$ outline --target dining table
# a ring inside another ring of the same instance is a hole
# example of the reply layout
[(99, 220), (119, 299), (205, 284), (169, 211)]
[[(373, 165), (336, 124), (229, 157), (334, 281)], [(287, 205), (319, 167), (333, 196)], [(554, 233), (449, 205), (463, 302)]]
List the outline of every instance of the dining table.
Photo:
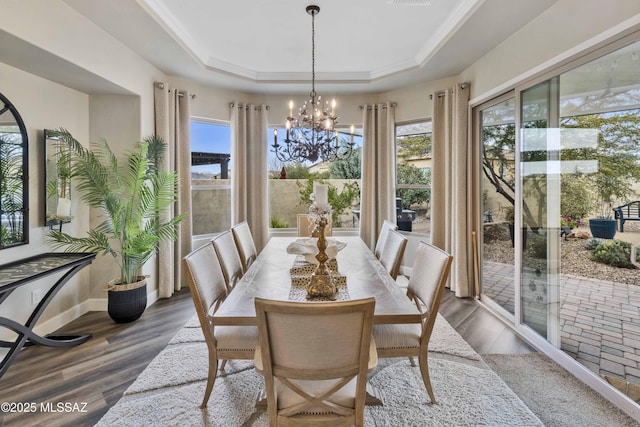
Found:
[[(287, 253), (287, 248), (300, 237), (271, 237), (257, 258), (212, 316), (214, 325), (257, 325), (254, 303), (254, 297), (286, 301), (307, 301), (303, 292), (293, 292), (292, 269), (300, 262), (299, 255)], [(376, 301), (374, 317), (374, 324), (421, 323), (421, 315), (414, 303), (407, 297), (405, 292), (393, 279), (359, 236), (341, 236), (329, 239), (329, 243), (336, 242), (344, 244), (344, 248), (337, 252), (336, 258), (338, 274), (346, 279), (346, 286), (339, 291), (341, 300), (351, 300), (374, 297)]]
[[(213, 325), (258, 325), (254, 303), (255, 297), (286, 301), (307, 301), (305, 288), (294, 283), (296, 276), (310, 276), (308, 263), (303, 274), (297, 270), (305, 261), (300, 254), (290, 254), (287, 249), (293, 244), (317, 239), (279, 236), (271, 238), (242, 278), (235, 286), (213, 315)], [(359, 236), (339, 236), (328, 239), (329, 246), (339, 244), (342, 248), (335, 257), (335, 264), (330, 260), (330, 268), (336, 270), (342, 278), (338, 287), (338, 300), (351, 300), (374, 297), (376, 301), (373, 323), (381, 324), (421, 323), (421, 315), (414, 303), (408, 298), (405, 292), (390, 275)], [(368, 384), (365, 404), (369, 406), (384, 405), (380, 391)], [(257, 407), (265, 407), (267, 398), (263, 389), (257, 399)]]

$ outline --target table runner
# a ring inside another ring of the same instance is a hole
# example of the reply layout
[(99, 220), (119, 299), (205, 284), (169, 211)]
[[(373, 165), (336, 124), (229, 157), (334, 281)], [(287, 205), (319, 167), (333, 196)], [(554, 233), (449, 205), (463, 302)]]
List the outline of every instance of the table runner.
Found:
[[(305, 260), (304, 256), (297, 256), (290, 270), (291, 278), (291, 286), (288, 299), (291, 301), (307, 301), (307, 288), (310, 282), (312, 275), (316, 268), (315, 264), (310, 263)], [(337, 297), (334, 301), (346, 301), (351, 299), (347, 288), (346, 277), (339, 274), (337, 260), (333, 259), (327, 262), (327, 266), (330, 271), (331, 277), (337, 289)], [(324, 297), (315, 297), (312, 301), (332, 301), (328, 298)]]

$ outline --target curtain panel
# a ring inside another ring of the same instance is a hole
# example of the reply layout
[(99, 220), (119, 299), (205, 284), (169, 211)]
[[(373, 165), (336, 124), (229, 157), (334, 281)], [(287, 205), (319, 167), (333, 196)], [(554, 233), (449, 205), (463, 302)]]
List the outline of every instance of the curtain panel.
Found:
[(385, 219), (396, 223), (395, 202), (395, 146), (394, 142), (395, 120), (395, 103), (387, 102), (387, 103), (363, 106), (363, 131), (362, 178), (360, 228), (360, 235), (364, 242), (373, 250), (380, 230)]
[(470, 147), (468, 111), (469, 84), (462, 84), (433, 95), (433, 156), (434, 160), (432, 172), (432, 217), (431, 238), (434, 245), (450, 253), (454, 257), (450, 280), (450, 287), (459, 298), (473, 295), (474, 278), (473, 273), (473, 240), (472, 235), (476, 202), (478, 195), (473, 194), (473, 177), (471, 171), (475, 170), (472, 153)]
[(268, 239), (268, 202), (267, 161), (268, 105), (259, 105), (231, 103), (231, 160), (233, 164), (232, 171), (232, 195), (231, 200), (233, 225), (246, 220), (251, 228), (256, 247), (258, 251), (263, 249)]
[(183, 220), (178, 226), (178, 237), (176, 241), (161, 241), (158, 252), (158, 289), (160, 298), (168, 298), (176, 291), (181, 289), (182, 285), (186, 281), (181, 262), (182, 258), (192, 251), (191, 192), (190, 104), (190, 97), (188, 92), (169, 87), (167, 83), (155, 83), (154, 90), (155, 118), (155, 133), (167, 143), (167, 149), (161, 167), (166, 170), (174, 170), (178, 175), (178, 185), (176, 197), (176, 202), (171, 210), (161, 213), (164, 221), (180, 213), (186, 214)]

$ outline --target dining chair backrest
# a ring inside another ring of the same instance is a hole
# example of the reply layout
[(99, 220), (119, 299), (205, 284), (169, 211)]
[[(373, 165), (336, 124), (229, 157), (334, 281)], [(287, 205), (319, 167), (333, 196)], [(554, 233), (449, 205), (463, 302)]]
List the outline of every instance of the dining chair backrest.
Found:
[(215, 311), (216, 306), (226, 297), (226, 284), (218, 257), (212, 244), (209, 243), (202, 246), (184, 257), (183, 262), (186, 273), (191, 294), (195, 305), (196, 311), (201, 323), (208, 324), (206, 317), (208, 313)]
[(384, 220), (379, 233), (374, 251), (374, 253), (378, 259), (379, 259), (384, 248), (384, 244), (385, 244), (389, 229), (390, 230), (397, 230), (398, 228), (396, 224), (388, 220)]
[(418, 245), (414, 262), (408, 284), (408, 297), (415, 301), (419, 310), (425, 310), (429, 315), (424, 326), (423, 338), (429, 339), (435, 321), (439, 306), (449, 275), (453, 258), (451, 255), (431, 244), (421, 241)]
[(227, 359), (254, 359), (255, 349), (258, 344), (258, 332), (255, 326), (214, 326), (213, 315), (227, 295), (226, 282), (218, 256), (212, 243), (208, 243), (184, 257), (183, 262), (191, 295), (195, 306), (197, 315), (208, 350), (208, 373), (207, 382), (201, 408), (206, 406), (214, 386), (218, 370), (218, 360), (224, 361), (219, 369), (223, 369)]
[(267, 397), (267, 407), (271, 426), (284, 425), (363, 425), (367, 371), (377, 363), (375, 348), (372, 344), (371, 334), (375, 304), (375, 298), (348, 301), (315, 303), (265, 300), (257, 297), (255, 303), (259, 332), (260, 345), (256, 351), (256, 368), (264, 374)]
[(380, 262), (395, 281), (398, 274), (404, 253), (407, 243), (407, 238), (396, 230), (387, 230), (387, 236), (384, 243), (383, 250), (379, 257)]
[(453, 257), (444, 251), (426, 242), (419, 242), (408, 285), (407, 295), (416, 305), (421, 314), (421, 324), (385, 324), (375, 325), (373, 333), (378, 355), (383, 358), (410, 357), (412, 366), (414, 355), (419, 358), (420, 369), (424, 384), (432, 403), (436, 402), (429, 375), (428, 360), (428, 345), (444, 290), (448, 279)]
[[(297, 214), (297, 228), (299, 237), (308, 237), (312, 236), (316, 225), (311, 219), (310, 214)], [(325, 237), (332, 236), (332, 221), (330, 217), (328, 223), (325, 229)]]
[(254, 262), (257, 257), (257, 251), (250, 228), (247, 222), (245, 221), (235, 225), (231, 228), (241, 260), (244, 272), (246, 272), (250, 265)]
[(228, 230), (213, 237), (212, 242), (221, 264), (227, 287), (227, 292), (230, 292), (234, 288), (236, 283), (241, 279), (244, 273), (243, 272), (242, 262), (231, 230)]

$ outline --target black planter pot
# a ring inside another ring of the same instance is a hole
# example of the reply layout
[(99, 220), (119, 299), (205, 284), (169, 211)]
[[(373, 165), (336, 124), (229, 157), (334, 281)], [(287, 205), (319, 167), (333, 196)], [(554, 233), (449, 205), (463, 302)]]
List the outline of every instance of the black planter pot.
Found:
[(608, 239), (613, 239), (616, 233), (616, 224), (617, 224), (615, 219), (605, 219), (595, 218), (589, 220), (589, 225), (591, 233), (593, 237)]
[[(147, 291), (146, 282), (143, 285), (133, 289), (123, 290), (108, 290), (108, 315), (117, 323), (127, 323), (137, 320), (143, 313), (146, 308), (147, 302)], [(116, 288), (122, 285), (113, 285)]]

